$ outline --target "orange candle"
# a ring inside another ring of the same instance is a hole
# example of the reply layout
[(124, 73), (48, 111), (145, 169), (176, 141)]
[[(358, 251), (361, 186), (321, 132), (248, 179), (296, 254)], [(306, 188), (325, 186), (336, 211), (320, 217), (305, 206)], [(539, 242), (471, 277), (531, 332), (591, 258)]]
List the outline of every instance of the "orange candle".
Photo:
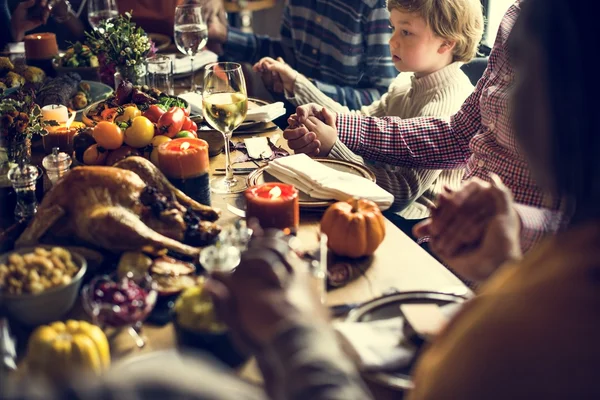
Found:
[(24, 37), (24, 41), (26, 57), (27, 60), (44, 60), (51, 59), (57, 56), (59, 52), (57, 44), (56, 35), (52, 33), (34, 33)]
[(190, 138), (178, 138), (164, 143), (158, 147), (158, 160), (159, 168), (168, 178), (179, 179), (186, 179), (196, 177), (208, 173), (209, 168), (208, 143), (202, 139)]
[(296, 229), (299, 224), (299, 195), (297, 189), (292, 185), (280, 183), (266, 183), (248, 188), (245, 192), (246, 206), (246, 217), (248, 221), (252, 218), (256, 218), (262, 228), (266, 229), (271, 228), (284, 230), (290, 228)]
[(65, 152), (69, 154), (73, 152), (73, 140), (80, 129), (86, 126), (81, 122), (72, 122), (69, 127), (61, 125), (61, 126), (47, 126), (48, 134), (42, 137), (43, 147), (46, 154), (51, 154), (54, 147), (58, 147), (60, 151)]

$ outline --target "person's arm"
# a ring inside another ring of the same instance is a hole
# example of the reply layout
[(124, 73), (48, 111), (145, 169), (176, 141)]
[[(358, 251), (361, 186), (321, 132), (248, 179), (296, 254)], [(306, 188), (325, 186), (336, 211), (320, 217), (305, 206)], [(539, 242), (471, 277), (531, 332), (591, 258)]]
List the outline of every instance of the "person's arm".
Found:
[(352, 110), (359, 110), (363, 105), (368, 105), (382, 96), (386, 91), (398, 73), (394, 66), (390, 55), (388, 42), (391, 36), (389, 25), (389, 15), (384, 8), (377, 8), (372, 10), (367, 18), (363, 31), (365, 36), (364, 47), (364, 58), (362, 62), (365, 67), (361, 72), (363, 76), (357, 86), (349, 86), (333, 85), (317, 80), (313, 81), (315, 86), (327, 96), (344, 106)]
[(354, 366), (342, 352), (330, 327), (318, 323), (313, 325), (305, 324), (299, 324), (289, 327), (278, 334), (274, 339), (257, 357), (259, 365), (264, 376), (266, 388), (271, 398), (277, 399), (298, 400), (310, 399), (317, 400), (327, 399), (352, 400), (367, 400), (372, 398), (361, 379)]
[(543, 238), (547, 235), (557, 232), (561, 225), (565, 222), (563, 219), (564, 215), (559, 211), (554, 211), (546, 209), (542, 209), (521, 204), (515, 204), (515, 209), (520, 218), (521, 224), (521, 247), (524, 253), (529, 250)]
[(281, 29), (280, 34), (281, 39), (274, 39), (268, 36), (242, 32), (241, 30), (235, 28), (229, 27), (227, 31), (227, 38), (223, 46), (223, 57), (240, 62), (246, 62), (254, 64), (264, 57), (271, 57), (275, 59), (282, 57), (289, 64), (293, 67), (295, 66), (295, 55), (291, 35), (291, 18), (287, 5), (284, 9)]
[(55, 22), (67, 29), (73, 42), (77, 40), (83, 40), (85, 37), (85, 29), (82, 22), (75, 14), (69, 1), (66, 0), (57, 2), (52, 9), (51, 15)]

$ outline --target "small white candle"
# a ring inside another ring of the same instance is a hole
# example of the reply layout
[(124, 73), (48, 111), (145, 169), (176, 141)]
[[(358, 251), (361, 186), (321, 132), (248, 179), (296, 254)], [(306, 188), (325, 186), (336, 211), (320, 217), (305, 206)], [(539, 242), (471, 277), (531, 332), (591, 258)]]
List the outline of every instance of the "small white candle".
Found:
[(55, 121), (59, 123), (66, 123), (69, 119), (68, 110), (66, 106), (60, 105), (47, 105), (42, 108), (42, 116), (45, 121)]

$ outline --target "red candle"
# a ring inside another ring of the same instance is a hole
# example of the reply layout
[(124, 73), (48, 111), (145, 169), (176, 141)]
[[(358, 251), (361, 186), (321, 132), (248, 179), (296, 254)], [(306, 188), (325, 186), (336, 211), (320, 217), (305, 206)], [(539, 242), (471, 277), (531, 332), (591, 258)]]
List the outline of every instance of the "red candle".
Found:
[(34, 33), (24, 37), (24, 41), (26, 57), (29, 60), (44, 60), (51, 59), (58, 55), (58, 49), (56, 35), (52, 33)]
[(177, 138), (164, 143), (158, 147), (158, 164), (159, 168), (168, 178), (179, 179), (186, 179), (196, 177), (208, 173), (209, 168), (208, 143), (202, 139), (190, 138)]
[(256, 218), (262, 228), (273, 228), (283, 230), (287, 228), (297, 228), (299, 224), (299, 193), (293, 185), (279, 183), (266, 183), (248, 188), (245, 192), (246, 204), (246, 219)]

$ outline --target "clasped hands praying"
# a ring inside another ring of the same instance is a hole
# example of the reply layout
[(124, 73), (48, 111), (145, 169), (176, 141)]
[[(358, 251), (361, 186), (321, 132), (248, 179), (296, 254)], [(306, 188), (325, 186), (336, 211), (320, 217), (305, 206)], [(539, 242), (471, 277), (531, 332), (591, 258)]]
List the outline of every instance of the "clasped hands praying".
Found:
[[(446, 187), (438, 199), (436, 207), (431, 210), (431, 217), (415, 226), (413, 233), (417, 238), (429, 237), (431, 250), (447, 265), (464, 278), (476, 282), (484, 281), (502, 264), (520, 259), (522, 255), (520, 241), (521, 221), (515, 209), (512, 194), (497, 175), (491, 174), (489, 183), (477, 178), (464, 182), (462, 187), (456, 192)], [(310, 156), (327, 156), (337, 141), (336, 115), (327, 109), (315, 104), (309, 104), (297, 108), (297, 112), (288, 119), (289, 126), (284, 132), (284, 137), (288, 142), (289, 147), (296, 153), (304, 153)]]

